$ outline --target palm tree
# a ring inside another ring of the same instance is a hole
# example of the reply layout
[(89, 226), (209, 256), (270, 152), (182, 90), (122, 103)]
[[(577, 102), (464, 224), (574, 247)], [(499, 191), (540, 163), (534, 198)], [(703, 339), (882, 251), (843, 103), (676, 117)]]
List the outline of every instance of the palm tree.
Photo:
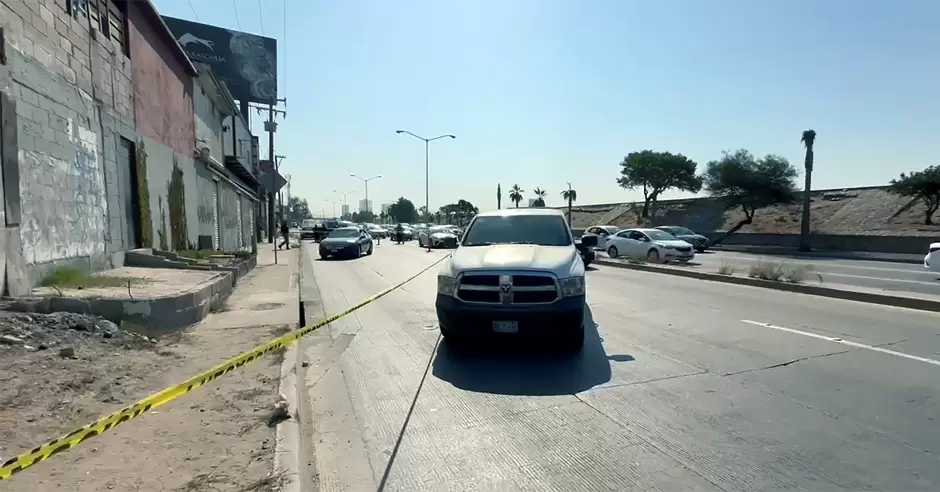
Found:
[(568, 189), (564, 190), (560, 193), (563, 198), (567, 201), (568, 207), (568, 224), (570, 229), (572, 217), (572, 205), (577, 199), (577, 191), (571, 188), (571, 184), (572, 183), (568, 182)]
[(544, 207), (545, 205), (544, 197), (545, 197), (547, 192), (537, 187), (533, 191), (537, 198), (533, 204), (533, 206), (538, 207)]
[(516, 208), (518, 208), (520, 203), (523, 199), (523, 194), (524, 190), (520, 188), (518, 184), (515, 184), (509, 193), (509, 197), (511, 201), (515, 203)]
[(810, 240), (810, 229), (811, 179), (814, 161), (814, 145), (816, 134), (815, 130), (810, 129), (802, 132), (801, 142), (805, 145), (805, 158), (804, 162), (805, 172), (805, 182), (803, 194), (803, 205), (801, 229), (800, 251), (808, 251), (811, 249)]

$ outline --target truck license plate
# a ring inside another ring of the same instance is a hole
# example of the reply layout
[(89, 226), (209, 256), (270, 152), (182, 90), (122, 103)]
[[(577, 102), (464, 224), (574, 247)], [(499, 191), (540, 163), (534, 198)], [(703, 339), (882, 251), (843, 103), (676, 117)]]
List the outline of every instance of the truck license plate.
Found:
[(493, 321), (493, 330), (497, 333), (518, 333), (518, 321)]

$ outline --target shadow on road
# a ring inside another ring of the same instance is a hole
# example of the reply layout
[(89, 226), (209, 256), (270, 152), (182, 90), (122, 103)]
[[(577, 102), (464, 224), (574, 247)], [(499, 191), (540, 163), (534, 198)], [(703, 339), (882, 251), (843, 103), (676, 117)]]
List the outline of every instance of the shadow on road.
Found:
[(611, 380), (610, 360), (625, 361), (634, 360), (630, 355), (607, 357), (589, 306), (585, 313), (585, 339), (583, 348), (576, 354), (565, 354), (555, 350), (548, 350), (544, 344), (528, 342), (524, 339), (508, 339), (494, 343), (463, 344), (456, 348), (446, 341), (440, 344), (432, 365), (432, 374), (436, 377), (466, 391), (513, 395), (542, 396), (570, 394), (581, 392)]

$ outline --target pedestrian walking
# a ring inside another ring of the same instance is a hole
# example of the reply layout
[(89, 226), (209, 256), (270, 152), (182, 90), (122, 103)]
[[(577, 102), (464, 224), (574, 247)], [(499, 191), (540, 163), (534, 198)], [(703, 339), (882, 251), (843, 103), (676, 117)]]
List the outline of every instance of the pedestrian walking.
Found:
[(281, 249), (284, 245), (288, 250), (290, 249), (289, 240), (289, 228), (286, 221), (282, 221), (280, 231), (283, 238), (283, 243), (278, 245), (278, 249)]

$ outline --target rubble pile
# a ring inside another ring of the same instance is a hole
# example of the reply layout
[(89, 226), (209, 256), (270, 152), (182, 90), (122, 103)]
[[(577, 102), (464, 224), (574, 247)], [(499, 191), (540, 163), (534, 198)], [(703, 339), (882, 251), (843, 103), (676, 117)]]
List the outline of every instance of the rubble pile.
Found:
[(154, 343), (154, 341), (142, 336), (122, 330), (112, 322), (97, 316), (63, 312), (45, 314), (37, 313), (24, 313), (0, 312), (0, 351), (15, 349), (30, 351), (36, 351), (73, 345), (78, 343), (95, 341), (130, 348)]

